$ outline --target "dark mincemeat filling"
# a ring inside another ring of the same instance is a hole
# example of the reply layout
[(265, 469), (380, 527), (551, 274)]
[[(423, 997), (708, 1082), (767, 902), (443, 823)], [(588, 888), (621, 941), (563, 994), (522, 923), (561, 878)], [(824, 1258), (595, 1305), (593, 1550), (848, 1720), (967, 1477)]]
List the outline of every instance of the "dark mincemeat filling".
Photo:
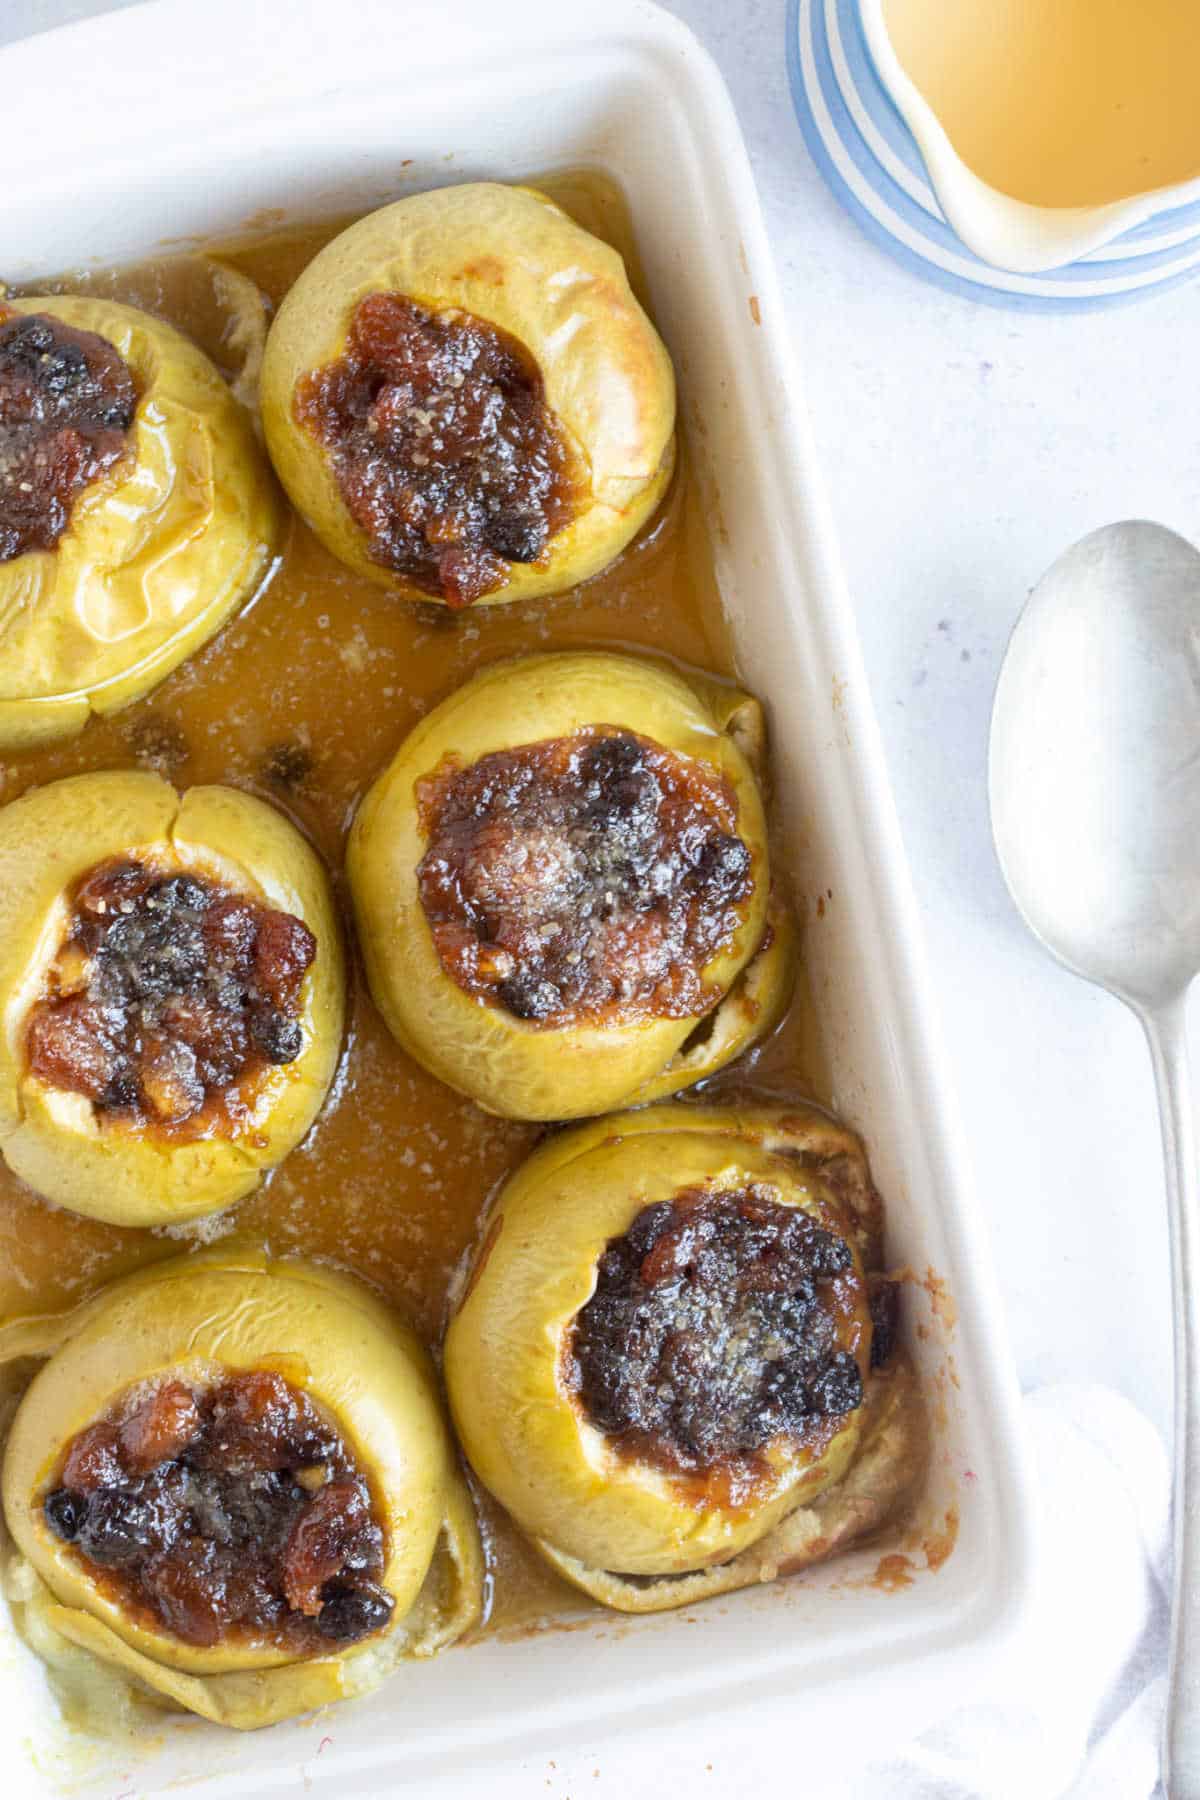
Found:
[(625, 1235), (609, 1242), (599, 1261), (595, 1291), (576, 1319), (571, 1346), (571, 1376), (589, 1421), (632, 1453), (683, 1471), (707, 1471), (747, 1459), (780, 1434), (809, 1441), (861, 1404), (863, 1391), (847, 1301), (855, 1279), (852, 1254), (845, 1241), (798, 1210), (780, 1205), (769, 1188), (756, 1185), (737, 1191), (694, 1190), (641, 1210)]
[(294, 1062), (305, 1042), (299, 1016), (303, 979), (316, 954), (316, 939), (301, 921), (191, 874), (165, 874), (139, 862), (115, 862), (91, 871), (74, 895), (70, 932), (50, 974), (49, 993), (32, 1008), (27, 1029), (29, 1071), (50, 1086), (83, 1094), (102, 1111), (140, 1117), (159, 1126), (198, 1128), (221, 1106), (232, 1129), (253, 1077), (268, 1066)]
[(0, 564), (33, 550), (52, 550), (69, 524), (78, 494), (125, 456), (138, 398), (131, 372), (116, 348), (94, 333), (76, 330), (47, 314), (6, 315), (0, 304)]
[(366, 1481), (342, 1439), (305, 1396), (274, 1372), (253, 1372), (200, 1392), (180, 1380), (167, 1380), (147, 1397), (84, 1430), (71, 1442), (57, 1486), (43, 1500), (44, 1515), (53, 1532), (87, 1559), (124, 1608), (150, 1615), (158, 1625), (189, 1644), (208, 1648), (232, 1636), (269, 1641), (301, 1655), (362, 1638), (387, 1623), (395, 1602), (379, 1584), (386, 1550)]
[(577, 487), (564, 434), (546, 405), (542, 377), (528, 351), (510, 335), (464, 311), (430, 312), (401, 295), (381, 293), (365, 297), (354, 310), (344, 355), (300, 382), (295, 399), (296, 420), (327, 448), (345, 505), (368, 538), (373, 559), (458, 608), (504, 585), (510, 563), (530, 564), (542, 559), (549, 541), (571, 519)]
[(629, 732), (600, 729), (485, 756), (465, 770), (451, 768), (420, 783), (418, 796), (428, 848), (418, 868), (419, 896), (443, 967), (466, 992), (504, 1008), (518, 1018), (553, 1026), (584, 1019), (699, 1016), (717, 996), (704, 988), (702, 969), (731, 942), (753, 888), (750, 852), (736, 833), (737, 801), (729, 784), (693, 759), (675, 755)]

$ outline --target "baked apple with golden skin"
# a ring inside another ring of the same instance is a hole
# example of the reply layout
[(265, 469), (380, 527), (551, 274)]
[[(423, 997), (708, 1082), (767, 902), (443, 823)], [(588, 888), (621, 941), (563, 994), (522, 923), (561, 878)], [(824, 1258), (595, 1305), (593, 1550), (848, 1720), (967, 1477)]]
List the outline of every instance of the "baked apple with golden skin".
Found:
[(376, 1003), (399, 1042), (436, 1075), (498, 1115), (529, 1119), (575, 1118), (672, 1092), (711, 1073), (773, 1027), (788, 999), (793, 939), (783, 908), (771, 907), (765, 820), (755, 767), (761, 752), (761, 711), (748, 696), (632, 657), (584, 652), (522, 658), (484, 670), (425, 717), (369, 791), (352, 828), (347, 863), (367, 972)]
[(445, 1341), (445, 1369), (452, 1414), (472, 1469), (560, 1574), (605, 1604), (631, 1612), (673, 1607), (798, 1568), (883, 1522), (922, 1466), (923, 1428), (908, 1362), (894, 1347), (894, 1290), (876, 1276), (881, 1256), (879, 1204), (858, 1139), (813, 1108), (726, 1110), (675, 1104), (595, 1121), (550, 1139), (505, 1183), (492, 1209)]
[(340, 1054), (344, 1005), (343, 956), (329, 883), (315, 852), (279, 812), (245, 793), (217, 785), (180, 794), (155, 774), (126, 771), (75, 776), (35, 789), (0, 811), (0, 1153), (14, 1173), (50, 1201), (115, 1224), (168, 1225), (223, 1208), (252, 1191), (307, 1132), (322, 1105)]
[(444, 1420), (429, 1359), (409, 1329), (366, 1287), (323, 1267), (226, 1247), (140, 1271), (68, 1314), (0, 1326), (0, 1366), (45, 1357), (15, 1411), (3, 1463), (3, 1508), (18, 1558), (6, 1581), (25, 1633), (66, 1682), (104, 1688), (95, 1663), (108, 1672), (110, 1692), (125, 1688), (226, 1725), (254, 1728), (375, 1687), (406, 1657), (431, 1655), (479, 1618), (482, 1566), (474, 1515)]
[(409, 197), (355, 222), (317, 255), (287, 295), (269, 332), (262, 372), (262, 416), (271, 457), (296, 507), (335, 556), (402, 597), (460, 606), (521, 600), (565, 591), (608, 565), (654, 510), (669, 484), (674, 459), (675, 377), (666, 350), (629, 286), (621, 256), (532, 189), (485, 182), (450, 187)]
[(212, 635), (265, 578), (283, 526), (280, 498), (250, 419), (206, 356), (176, 330), (148, 314), (100, 297), (36, 296), (0, 300), (0, 748), (13, 750), (75, 734), (93, 713), (110, 713), (139, 698)]

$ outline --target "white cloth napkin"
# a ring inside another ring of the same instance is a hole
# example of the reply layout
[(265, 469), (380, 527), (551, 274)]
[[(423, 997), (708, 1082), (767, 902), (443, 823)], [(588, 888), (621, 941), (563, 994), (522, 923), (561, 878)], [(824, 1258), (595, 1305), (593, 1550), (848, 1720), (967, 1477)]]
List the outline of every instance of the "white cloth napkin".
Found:
[(871, 1763), (826, 1800), (1031, 1800), (1148, 1800), (1162, 1792), (1158, 1777), (1158, 1743), (1164, 1701), (1169, 1599), (1169, 1465), (1160, 1437), (1142, 1414), (1114, 1391), (1096, 1386), (1066, 1385), (1037, 1390), (1026, 1398), (1027, 1420), (1041, 1492), (1046, 1552), (1026, 1641), (992, 1691), (886, 1759)]

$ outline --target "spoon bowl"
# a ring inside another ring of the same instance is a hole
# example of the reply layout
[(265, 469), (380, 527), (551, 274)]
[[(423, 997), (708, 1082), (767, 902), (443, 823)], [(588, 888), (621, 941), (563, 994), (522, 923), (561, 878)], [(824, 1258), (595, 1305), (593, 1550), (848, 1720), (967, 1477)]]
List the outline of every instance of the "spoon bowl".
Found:
[(1200, 1800), (1200, 1280), (1200, 1207), (1185, 1027), (1186, 992), (1200, 967), (1200, 552), (1177, 534), (1149, 522), (1125, 522), (1090, 534), (1058, 560), (1034, 589), (1012, 635), (995, 694), (989, 756), (989, 791), (996, 850), (1012, 896), (1033, 933), (1066, 967), (1124, 1000), (1140, 1018), (1151, 1050), (1160, 1104), (1170, 1220), (1175, 1311), (1175, 1566), (1164, 1772), (1171, 1800)]
[(1010, 891), (1033, 932), (1072, 970), (1138, 1004), (1153, 1003), (1180, 990), (1200, 967), (1200, 552), (1178, 535), (1154, 524), (1133, 522), (1108, 527), (1086, 537), (1057, 561), (1035, 588), (1012, 636), (996, 691), (990, 746), (990, 796), (995, 843)]

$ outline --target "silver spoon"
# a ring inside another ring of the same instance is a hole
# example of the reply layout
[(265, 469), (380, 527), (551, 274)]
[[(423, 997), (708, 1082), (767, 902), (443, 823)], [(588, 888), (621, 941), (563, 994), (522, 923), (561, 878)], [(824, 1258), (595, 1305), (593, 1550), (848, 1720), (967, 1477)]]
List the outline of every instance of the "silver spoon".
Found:
[(1068, 968), (1121, 998), (1140, 1019), (1151, 1051), (1159, 1100), (1171, 1233), (1175, 1334), (1174, 1575), (1170, 1670), (1163, 1754), (1164, 1781), (1172, 1800), (1200, 1800), (1200, 1286), (1200, 1200), (1185, 1028), (1186, 993), (1200, 965), (1200, 552), (1178, 535), (1156, 524), (1127, 521), (1092, 533), (1057, 561), (1034, 590), (1014, 630), (999, 678), (991, 725), (989, 781), (993, 833), (1008, 888), (1031, 930)]

